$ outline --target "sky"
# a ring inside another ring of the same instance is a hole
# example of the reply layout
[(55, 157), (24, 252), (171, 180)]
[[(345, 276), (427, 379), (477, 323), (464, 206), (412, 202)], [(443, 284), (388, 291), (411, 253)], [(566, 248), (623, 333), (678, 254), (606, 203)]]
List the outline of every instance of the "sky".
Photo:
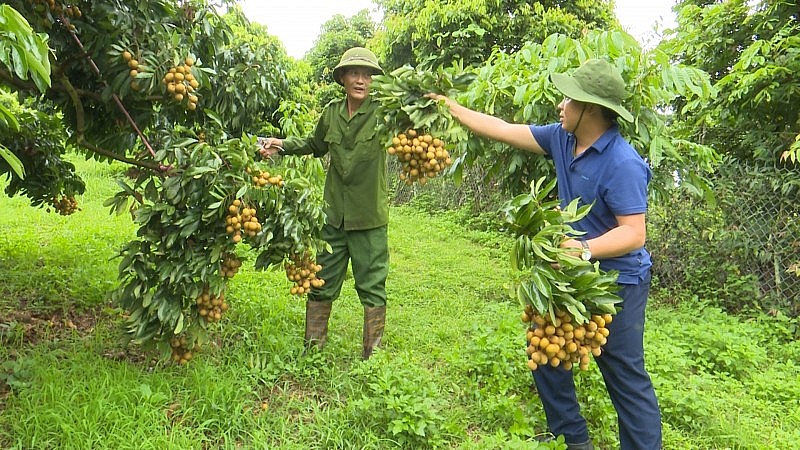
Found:
[[(289, 56), (300, 59), (310, 49), (318, 36), (322, 25), (334, 15), (339, 14), (349, 17), (364, 9), (372, 10), (374, 19), (380, 19), (371, 0), (284, 0), (280, 1), (268, 0), (238, 0), (248, 20), (266, 25), (269, 33), (278, 37), (283, 42)], [(616, 14), (625, 29), (645, 46), (657, 40), (652, 28), (658, 23), (660, 29), (674, 25), (674, 13), (670, 10), (676, 0), (616, 0)]]

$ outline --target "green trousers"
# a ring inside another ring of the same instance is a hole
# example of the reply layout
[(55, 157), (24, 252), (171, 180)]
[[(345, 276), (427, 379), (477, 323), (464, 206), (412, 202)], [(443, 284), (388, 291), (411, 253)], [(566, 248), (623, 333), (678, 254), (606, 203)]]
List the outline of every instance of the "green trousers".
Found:
[(367, 230), (346, 231), (326, 224), (322, 231), (322, 238), (331, 245), (332, 252), (324, 251), (317, 255), (317, 263), (323, 267), (316, 275), (326, 281), (322, 288), (313, 288), (309, 294), (309, 300), (331, 302), (339, 297), (347, 271), (348, 263), (352, 265), (355, 288), (362, 304), (371, 307), (386, 306), (386, 296), (385, 283), (388, 275), (389, 261), (387, 225)]

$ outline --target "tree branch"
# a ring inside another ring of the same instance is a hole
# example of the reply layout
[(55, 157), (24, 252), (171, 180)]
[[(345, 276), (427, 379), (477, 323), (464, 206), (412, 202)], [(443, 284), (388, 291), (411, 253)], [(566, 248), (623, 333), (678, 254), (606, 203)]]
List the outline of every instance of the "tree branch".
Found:
[(77, 143), (83, 147), (93, 152), (110, 158), (122, 162), (135, 166), (155, 171), (161, 173), (162, 169), (161, 165), (155, 162), (150, 162), (137, 160), (120, 155), (114, 152), (94, 145), (87, 141), (82, 133), (77, 135)]
[(62, 74), (60, 81), (71, 100), (74, 106), (76, 115), (76, 140), (77, 144), (91, 151), (109, 158), (139, 167), (145, 168), (156, 171), (161, 171), (161, 166), (154, 162), (145, 162), (133, 159), (106, 149), (97, 146), (86, 140), (84, 133), (84, 128), (85, 122), (83, 105), (77, 91), (66, 77)]
[(31, 81), (26, 81), (19, 78), (13, 75), (8, 71), (4, 69), (0, 68), (0, 80), (4, 81), (5, 83), (18, 90), (25, 91), (29, 91), (33, 90), (38, 91), (37, 85)]
[[(147, 139), (129, 113), (116, 93), (112, 93), (111, 96), (118, 108), (126, 118), (128, 122), (135, 131), (144, 145), (153, 157), (156, 156), (155, 152)], [(99, 68), (92, 59), (90, 54), (86, 52), (83, 44), (74, 30), (68, 27), (69, 33), (81, 51), (85, 55), (85, 59), (104, 85), (108, 87), (108, 83), (104, 80)], [(61, 12), (60, 19), (65, 25), (69, 25), (69, 21)], [(162, 167), (162, 170), (166, 170), (166, 167)]]
[[(13, 75), (7, 70), (0, 68), (0, 80), (17, 90), (22, 91), (39, 91), (35, 83), (21, 79)], [(86, 97), (99, 102), (103, 101), (101, 94), (100, 94), (82, 89), (73, 89), (82, 97)], [(59, 83), (55, 83), (47, 90), (58, 92), (66, 92), (66, 89)]]

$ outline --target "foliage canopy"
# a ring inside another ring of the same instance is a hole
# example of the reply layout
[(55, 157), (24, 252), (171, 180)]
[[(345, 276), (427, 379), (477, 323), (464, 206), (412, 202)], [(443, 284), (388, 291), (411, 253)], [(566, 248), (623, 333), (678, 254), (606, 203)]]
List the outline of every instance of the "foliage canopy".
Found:
[[(146, 344), (157, 343), (165, 350), (189, 350), (203, 341), (210, 318), (197, 300), (198, 292), (222, 298), (232, 267), (241, 264), (235, 245), (242, 240), (256, 250), (255, 267), (264, 268), (280, 265), (289, 255), (312, 254), (324, 244), (317, 238), (324, 219), (321, 196), (315, 188), (322, 167), (318, 162), (297, 161), (281, 164), (253, 159), (258, 147), (253, 133), (275, 133), (280, 125), (295, 130), (304, 126), (285, 120), (285, 116), (307, 117), (307, 111), (283, 100), (301, 89), (290, 85), (293, 64), (277, 39), (267, 34), (265, 28), (249, 23), (235, 6), (222, 16), (207, 0), (179, 2), (156, 0), (121, 2), (114, 0), (71, 3), (37, 0), (32, 2), (12, 1), (6, 3), (21, 13), (39, 34), (28, 35), (26, 59), (21, 59), (16, 41), (4, 39), (12, 53), (1, 53), (0, 83), (25, 101), (4, 94), (4, 107), (26, 122), (0, 130), (0, 141), (11, 149), (30, 176), (23, 178), (0, 165), (1, 172), (9, 174), (8, 194), (26, 193), (34, 205), (52, 205), (65, 214), (77, 210), (74, 196), (85, 189), (73, 166), (60, 157), (69, 149), (101, 161), (119, 160), (133, 166), (118, 183), (122, 190), (105, 204), (118, 213), (130, 212), (139, 229), (137, 237), (122, 249), (119, 270), (120, 285), (112, 297), (128, 311), (127, 337)], [(247, 212), (247, 225), (231, 209), (234, 202)], [(51, 84), (45, 84), (45, 62), (52, 67)], [(50, 43), (43, 54), (41, 42)]]
[(542, 42), (547, 36), (556, 33), (577, 37), (587, 29), (606, 29), (618, 26), (610, 3), (591, 0), (584, 0), (572, 2), (554, 1), (532, 2), (521, 0), (488, 1), (484, 0), (461, 0), (445, 2), (430, 0), (375, 0), (384, 9), (384, 25), (374, 41), (376, 51), (384, 58), (386, 65), (393, 69), (404, 65), (449, 66), (453, 60), (461, 60), (465, 66), (481, 65), (493, 51), (515, 53), (527, 42)]
[(789, 0), (765, 0), (753, 3), (743, 0), (727, 0), (723, 2), (683, 2), (677, 16), (678, 26), (661, 45), (662, 50), (676, 60), (703, 70), (711, 75), (718, 94), (706, 102), (682, 109), (681, 119), (691, 124), (691, 139), (719, 148), (722, 153), (741, 160), (771, 165), (788, 160), (794, 165), (800, 156), (800, 110), (797, 106), (800, 89), (800, 22), (797, 2)]

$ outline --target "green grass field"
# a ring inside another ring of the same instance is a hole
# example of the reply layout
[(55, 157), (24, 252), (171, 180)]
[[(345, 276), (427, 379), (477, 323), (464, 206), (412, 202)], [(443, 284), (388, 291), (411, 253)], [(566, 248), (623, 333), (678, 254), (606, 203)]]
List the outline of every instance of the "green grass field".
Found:
[[(390, 228), (391, 273), (387, 285), (389, 300), (384, 349), (367, 362), (360, 360), (362, 312), (350, 279), (334, 307), (326, 350), (302, 354), (304, 300), (288, 294), (290, 283), (282, 272), (256, 272), (248, 262), (229, 284), (230, 313), (212, 328), (213, 341), (188, 366), (176, 366), (138, 348), (123, 348), (119, 340), (123, 312), (106, 300), (117, 281), (116, 252), (137, 233), (129, 216), (114, 216), (101, 204), (117, 190), (113, 180), (125, 167), (77, 161), (76, 165), (88, 185), (77, 214), (65, 217), (30, 207), (24, 198), (0, 197), (0, 449), (386, 449), (397, 448), (498, 449), (565, 448), (559, 443), (537, 445), (532, 437), (546, 432), (544, 416), (527, 370), (521, 309), (508, 293), (514, 279), (507, 253), (511, 244), (502, 236), (466, 229), (448, 214), (434, 216), (407, 206), (392, 208)], [(659, 305), (657, 292), (650, 306), (646, 335), (647, 361), (662, 408), (665, 449), (790, 449), (800, 443), (800, 343), (793, 338), (797, 322), (768, 317), (736, 318), (694, 300), (668, 301), (678, 307)], [(598, 449), (616, 449), (616, 419), (595, 364), (576, 375), (580, 400)]]

